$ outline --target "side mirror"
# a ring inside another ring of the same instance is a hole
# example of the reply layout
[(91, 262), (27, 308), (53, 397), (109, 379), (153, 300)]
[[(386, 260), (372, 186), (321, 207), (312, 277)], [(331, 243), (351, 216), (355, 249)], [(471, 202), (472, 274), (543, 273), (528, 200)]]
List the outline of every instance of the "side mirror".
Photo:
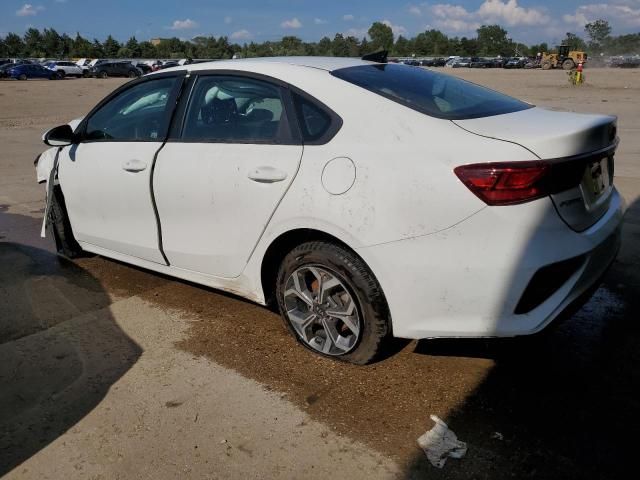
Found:
[(43, 136), (43, 142), (47, 145), (55, 147), (61, 147), (70, 145), (76, 142), (76, 137), (70, 125), (66, 124), (53, 128), (46, 132)]

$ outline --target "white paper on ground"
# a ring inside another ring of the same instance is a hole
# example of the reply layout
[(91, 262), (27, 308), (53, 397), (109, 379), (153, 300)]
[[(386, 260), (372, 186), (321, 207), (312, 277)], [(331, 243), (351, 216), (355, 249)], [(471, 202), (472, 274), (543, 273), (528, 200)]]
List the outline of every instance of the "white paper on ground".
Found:
[(418, 438), (418, 445), (422, 448), (431, 464), (438, 468), (442, 468), (446, 462), (448, 457), (457, 458), (461, 458), (466, 454), (467, 448), (466, 443), (458, 440), (456, 434), (448, 428), (445, 422), (435, 415), (429, 416), (435, 423), (434, 427)]

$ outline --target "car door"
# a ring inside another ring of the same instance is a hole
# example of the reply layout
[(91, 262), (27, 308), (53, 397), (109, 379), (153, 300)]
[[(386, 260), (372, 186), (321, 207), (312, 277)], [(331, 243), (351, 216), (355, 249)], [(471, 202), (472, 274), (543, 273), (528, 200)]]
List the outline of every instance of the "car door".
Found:
[(93, 246), (159, 263), (165, 263), (159, 248), (157, 221), (151, 193), (151, 179), (154, 157), (164, 141), (184, 74), (168, 74), (127, 84), (92, 111), (78, 128), (80, 143), (64, 149), (60, 156), (59, 177), (73, 231), (78, 241), (87, 244), (88, 251)]
[(184, 111), (182, 128), (170, 138), (158, 155), (154, 177), (154, 189), (161, 226), (163, 250), (171, 265), (183, 269), (220, 277), (231, 278), (240, 275), (274, 211), (297, 173), (303, 150), (294, 122), (288, 90), (275, 83), (239, 75), (211, 75), (200, 75), (195, 79)]
[(50, 77), (52, 72), (45, 68), (40, 66), (35, 65), (33, 66), (32, 67), (34, 76), (40, 78), (48, 78)]

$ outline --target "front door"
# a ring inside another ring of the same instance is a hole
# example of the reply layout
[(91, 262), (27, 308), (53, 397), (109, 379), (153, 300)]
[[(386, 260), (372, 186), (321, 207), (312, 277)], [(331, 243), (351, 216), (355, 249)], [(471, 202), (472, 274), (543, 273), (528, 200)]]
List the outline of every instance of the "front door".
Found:
[(228, 278), (240, 275), (274, 211), (297, 173), (303, 149), (291, 128), (292, 115), (287, 107), (286, 90), (269, 82), (240, 76), (201, 75), (195, 81), (179, 137), (169, 140), (158, 155), (154, 179), (154, 190), (161, 224), (163, 249), (171, 265), (183, 269)]
[(116, 252), (159, 263), (165, 263), (159, 247), (157, 222), (151, 194), (151, 180), (153, 161), (166, 136), (177, 92), (183, 77), (174, 75), (145, 80), (125, 89), (108, 100), (90, 115), (79, 128), (82, 138), (80, 143), (64, 149), (60, 156), (59, 177), (74, 235), (79, 242), (88, 244), (87, 249), (92, 245)]

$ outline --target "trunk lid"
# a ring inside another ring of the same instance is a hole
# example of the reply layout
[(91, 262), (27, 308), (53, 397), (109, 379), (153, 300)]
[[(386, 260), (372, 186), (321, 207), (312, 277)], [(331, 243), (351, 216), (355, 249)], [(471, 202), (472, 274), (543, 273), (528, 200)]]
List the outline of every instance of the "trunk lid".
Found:
[(535, 156), (543, 160), (549, 160), (553, 167), (551, 175), (564, 188), (550, 196), (559, 214), (568, 226), (577, 231), (583, 231), (598, 221), (608, 209), (613, 186), (614, 164), (614, 155), (617, 144), (616, 129), (616, 117), (612, 116), (583, 114), (551, 111), (535, 107), (530, 109), (513, 113), (469, 120), (455, 120), (455, 124), (472, 133), (518, 144), (532, 152), (532, 160)]

